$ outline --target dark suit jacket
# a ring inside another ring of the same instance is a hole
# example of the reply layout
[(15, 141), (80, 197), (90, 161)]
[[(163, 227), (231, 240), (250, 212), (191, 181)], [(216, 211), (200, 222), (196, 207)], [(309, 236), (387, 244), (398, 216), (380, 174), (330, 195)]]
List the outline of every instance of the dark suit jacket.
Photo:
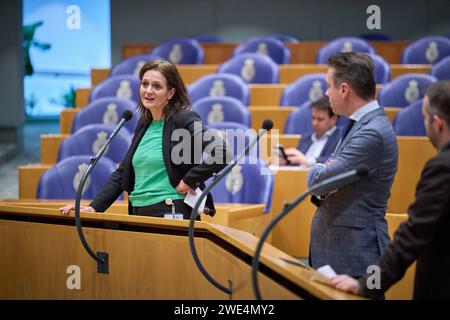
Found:
[[(328, 139), (321, 152), (319, 157), (316, 161), (321, 163), (325, 162), (335, 150), (337, 145), (340, 140), (342, 132), (340, 128), (336, 128), (336, 129), (333, 133)], [(299, 143), (297, 147), (298, 150), (305, 154), (309, 149), (312, 144), (312, 133), (301, 138)]]
[[(329, 164), (323, 165), (316, 164), (308, 173), (308, 186), (310, 187), (344, 172), (352, 170), (362, 164), (369, 166), (369, 174), (364, 177), (356, 177), (349, 179), (345, 179), (325, 187), (320, 188), (314, 195), (327, 197), (321, 202), (311, 223), (310, 246), (310, 259), (312, 267), (317, 268), (329, 264), (339, 274), (347, 274), (358, 277), (366, 276), (368, 266), (375, 264), (382, 254), (384, 248), (390, 242), (385, 215), (391, 187), (397, 168), (398, 150), (396, 137), (391, 124), (385, 113), (384, 109), (379, 107), (363, 116), (360, 120), (355, 123), (347, 135), (338, 146)], [(338, 190), (330, 195), (330, 191)]]
[(374, 298), (383, 293), (396, 282), (401, 279), (409, 266), (417, 259), (414, 288), (414, 299), (450, 299), (450, 194), (450, 142), (448, 142), (437, 155), (426, 163), (416, 190), (416, 198), (413, 204), (408, 209), (409, 218), (397, 229), (392, 242), (386, 248), (378, 263), (381, 271), (381, 290), (369, 290), (366, 285), (367, 276), (359, 280), (362, 295)]
[[(227, 160), (232, 159), (232, 155), (231, 151), (227, 150), (225, 142), (218, 136), (211, 132), (215, 139), (211, 139), (215, 147), (208, 146), (209, 142), (202, 138), (207, 129), (201, 125), (201, 120), (198, 114), (192, 111), (179, 111), (172, 117), (166, 120), (163, 131), (163, 157), (171, 185), (175, 188), (179, 183), (182, 180), (194, 190), (198, 187), (204, 190), (204, 182), (214, 174), (222, 170), (226, 165)], [(134, 189), (135, 179), (135, 175), (132, 163), (133, 156), (140, 142), (151, 122), (141, 117), (136, 127), (131, 145), (121, 164), (113, 174), (96, 197), (90, 204), (97, 212), (104, 212), (117, 198), (124, 190), (130, 194)], [(172, 161), (171, 154), (174, 147), (178, 145), (181, 140), (171, 141), (172, 133), (177, 129), (185, 129), (188, 134), (191, 138), (191, 158), (189, 163), (176, 164)], [(222, 159), (221, 164), (216, 163), (208, 164), (201, 160), (201, 152), (196, 154), (194, 144), (197, 140), (202, 142), (202, 150), (206, 152), (205, 147), (211, 151), (210, 156)], [(208, 194), (205, 207), (210, 210), (204, 212), (212, 215), (216, 214), (211, 194)], [(131, 211), (131, 204), (129, 204), (129, 214)]]

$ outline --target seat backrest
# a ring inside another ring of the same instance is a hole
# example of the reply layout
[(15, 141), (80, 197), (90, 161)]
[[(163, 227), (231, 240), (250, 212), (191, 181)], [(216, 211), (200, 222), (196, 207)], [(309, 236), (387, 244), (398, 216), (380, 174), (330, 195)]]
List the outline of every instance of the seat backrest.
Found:
[(195, 82), (188, 86), (188, 90), (191, 102), (192, 104), (201, 98), (211, 96), (228, 96), (233, 97), (241, 101), (244, 105), (248, 106), (250, 94), (248, 86), (239, 76), (233, 74), (221, 73), (216, 73), (201, 77)]
[(243, 53), (228, 60), (219, 66), (218, 73), (229, 73), (237, 75), (247, 83), (279, 83), (279, 66), (269, 57), (259, 53)]
[(243, 105), (242, 102), (232, 97), (207, 97), (197, 100), (193, 105), (193, 110), (199, 114), (204, 124), (208, 124), (219, 123), (224, 121), (231, 122), (236, 122), (244, 125), (248, 127), (251, 125), (250, 114), (248, 108)]
[(358, 38), (361, 38), (367, 41), (391, 41), (392, 39), (391, 37), (385, 34), (381, 33), (366, 33), (358, 36)]
[(150, 54), (159, 56), (170, 62), (174, 64), (204, 64), (204, 51), (197, 40), (193, 39), (186, 39), (182, 38), (180, 39), (173, 39), (165, 41), (161, 43), (150, 51)]
[[(295, 110), (289, 114), (285, 124), (284, 133), (287, 134), (295, 134), (306, 135), (314, 131), (312, 124), (311, 105), (311, 101), (307, 101)], [(343, 128), (346, 125), (348, 118), (344, 116), (340, 116), (336, 126)]]
[[(241, 162), (236, 165), (229, 174), (220, 181), (211, 191), (213, 198), (216, 203), (234, 203), (263, 204), (267, 205), (264, 212), (269, 212), (271, 208), (274, 180), (274, 176), (266, 163), (261, 159), (250, 157), (244, 157)], [(209, 179), (206, 183), (211, 183), (212, 179)]]
[[(227, 141), (229, 147), (233, 149), (234, 155), (235, 156), (242, 154), (250, 143), (255, 140), (257, 135), (254, 129), (249, 128), (241, 124), (234, 122), (223, 122), (221, 123), (210, 124), (206, 126), (210, 129), (219, 131), (221, 136)], [(248, 155), (253, 157), (257, 157), (258, 153), (258, 148), (255, 144), (249, 151)]]
[(352, 37), (342, 37), (335, 39), (326, 44), (321, 48), (319, 50), (316, 57), (316, 64), (327, 64), (329, 57), (339, 52), (347, 52), (351, 51), (369, 53), (375, 53), (374, 49), (367, 41), (360, 38)]
[(280, 64), (289, 64), (291, 60), (291, 54), (289, 49), (282, 41), (277, 39), (273, 37), (255, 37), (249, 39), (234, 49), (233, 56), (235, 56), (244, 53), (259, 53), (264, 54), (270, 57), (275, 63)]
[(280, 106), (299, 106), (308, 101), (315, 101), (324, 96), (327, 88), (326, 78), (326, 74), (322, 73), (313, 73), (315, 74), (310, 74), (300, 77), (295, 81), (287, 86), (285, 88), (280, 99)]
[(110, 77), (95, 86), (90, 93), (89, 102), (91, 102), (97, 99), (105, 97), (116, 97), (133, 100), (134, 102), (138, 103), (140, 99), (139, 94), (140, 81), (139, 78), (133, 75), (118, 75), (116, 76)]
[(433, 64), (438, 62), (444, 58), (450, 55), (450, 39), (440, 36), (430, 36), (421, 38), (412, 43), (404, 49), (402, 55), (401, 59), (401, 63), (408, 64)]
[(450, 80), (450, 56), (449, 56), (434, 64), (430, 72), (431, 75), (435, 77), (439, 80)]
[[(68, 137), (61, 143), (58, 154), (58, 162), (68, 157), (78, 155), (96, 155), (97, 153), (105, 143), (115, 128), (115, 125), (107, 124), (91, 124), (83, 127)], [(115, 137), (113, 142), (108, 146), (103, 156), (103, 157), (107, 157), (116, 163), (120, 163), (123, 159), (131, 144), (131, 134), (126, 128), (122, 128)]]
[(384, 84), (389, 82), (390, 80), (391, 68), (389, 63), (382, 57), (378, 55), (374, 54), (368, 54), (372, 59), (374, 63), (375, 73), (375, 77), (376, 83), (380, 84)]
[(110, 76), (125, 75), (133, 75), (139, 78), (139, 73), (143, 65), (148, 62), (154, 60), (162, 60), (161, 57), (154, 55), (146, 54), (144, 55), (139, 55), (133, 56), (122, 61), (113, 67), (110, 72)]
[(426, 136), (426, 133), (422, 111), (422, 99), (421, 99), (406, 107), (398, 113), (394, 119), (393, 123), (393, 127), (396, 135), (401, 136)]
[(379, 94), (378, 100), (381, 106), (386, 107), (405, 107), (420, 99), (424, 96), (426, 88), (431, 84), (438, 80), (434, 77), (429, 75), (416, 73), (409, 73), (398, 77), (383, 86)]
[[(53, 167), (43, 173), (38, 184), (37, 193), (36, 197), (39, 199), (75, 199), (77, 190), (81, 179), (90, 162), (90, 156), (82, 155), (84, 156), (73, 156), (65, 159), (58, 163)], [(109, 158), (100, 158), (98, 162), (91, 172), (83, 188), (82, 199), (93, 199), (107, 181), (111, 175), (116, 169), (116, 165)], [(121, 194), (118, 199), (124, 199)]]
[(76, 113), (72, 125), (72, 134), (84, 126), (96, 123), (111, 124), (116, 125), (121, 120), (123, 112), (127, 110), (134, 111), (133, 117), (125, 123), (124, 127), (128, 129), (129, 132), (133, 133), (137, 124), (138, 120), (136, 105), (136, 103), (131, 100), (127, 99), (112, 97), (107, 97), (103, 98), (100, 98), (93, 101)]

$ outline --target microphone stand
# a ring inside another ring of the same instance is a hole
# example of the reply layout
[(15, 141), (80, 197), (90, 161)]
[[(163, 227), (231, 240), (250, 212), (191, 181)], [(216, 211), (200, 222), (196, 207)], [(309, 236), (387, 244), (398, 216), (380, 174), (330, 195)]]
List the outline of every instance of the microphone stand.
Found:
[(78, 235), (83, 246), (88, 253), (97, 263), (97, 273), (102, 273), (109, 274), (109, 254), (106, 252), (97, 252), (97, 254), (91, 249), (85, 238), (82, 228), (80, 217), (80, 207), (83, 188), (88, 177), (90, 173), (101, 157), (104, 153), (107, 147), (125, 123), (127, 121), (131, 118), (132, 114), (129, 110), (127, 115), (125, 111), (121, 120), (115, 129), (111, 134), (107, 141), (98, 152), (95, 156), (90, 158), (90, 163), (88, 167), (84, 173), (81, 179), (77, 190), (75, 202), (75, 218), (77, 230)]
[(264, 231), (257, 245), (254, 256), (252, 260), (252, 280), (254, 295), (257, 300), (262, 300), (261, 296), (258, 282), (257, 273), (259, 266), (259, 258), (265, 241), (272, 230), (281, 219), (285, 216), (301, 202), (311, 193), (319, 189), (330, 186), (338, 181), (344, 180), (356, 176), (363, 176), (368, 174), (368, 169), (366, 165), (362, 165), (356, 169), (349, 171), (327, 179), (315, 185), (308, 189), (299, 196), (291, 203), (286, 203), (282, 212), (277, 215), (269, 224)]
[[(273, 123), (268, 129), (264, 128), (260, 131), (257, 136), (252, 143), (247, 146), (242, 154), (236, 160), (231, 162), (218, 174), (214, 176), (212, 183), (207, 186), (202, 192), (193, 209), (190, 218), (188, 233), (189, 245), (190, 245), (191, 253), (195, 263), (202, 274), (207, 280), (217, 288), (227, 294), (231, 297), (232, 291), (232, 283), (229, 279), (229, 287), (226, 287), (215, 280), (206, 270), (200, 261), (195, 247), (194, 238), (194, 226), (198, 210), (199, 207), (202, 201), (216, 184), (228, 174), (249, 151), (259, 140), (261, 136), (272, 128)], [(263, 128), (268, 126), (263, 125)]]

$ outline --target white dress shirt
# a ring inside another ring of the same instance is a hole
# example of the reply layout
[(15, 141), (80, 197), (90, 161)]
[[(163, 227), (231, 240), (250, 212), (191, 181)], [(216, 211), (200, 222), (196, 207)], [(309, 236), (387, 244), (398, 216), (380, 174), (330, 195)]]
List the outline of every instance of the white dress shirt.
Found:
[(305, 155), (308, 159), (308, 166), (311, 166), (315, 164), (328, 140), (329, 137), (333, 134), (336, 129), (336, 125), (331, 128), (326, 132), (322, 136), (319, 140), (314, 132), (311, 137), (312, 143)]

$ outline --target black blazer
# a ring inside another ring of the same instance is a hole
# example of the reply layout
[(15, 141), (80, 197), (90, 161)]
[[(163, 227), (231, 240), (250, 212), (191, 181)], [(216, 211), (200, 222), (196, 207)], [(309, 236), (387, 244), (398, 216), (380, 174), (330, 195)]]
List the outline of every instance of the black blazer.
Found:
[(375, 298), (386, 290), (393, 284), (402, 278), (408, 267), (417, 259), (414, 287), (414, 299), (450, 299), (450, 251), (449, 247), (450, 239), (450, 141), (438, 153), (438, 154), (426, 163), (416, 190), (416, 198), (413, 204), (408, 209), (409, 219), (400, 225), (394, 236), (393, 242), (386, 247), (378, 263), (381, 271), (381, 290), (369, 290), (366, 286), (367, 276), (359, 279), (361, 294), (366, 296)]
[[(233, 155), (231, 151), (227, 149), (226, 144), (219, 135), (214, 134), (214, 138), (209, 141), (201, 140), (201, 136), (205, 133), (207, 129), (201, 125), (201, 120), (198, 114), (192, 111), (184, 110), (178, 112), (170, 118), (166, 120), (163, 131), (163, 157), (167, 172), (171, 185), (175, 188), (179, 183), (182, 180), (194, 190), (198, 187), (205, 189), (204, 182), (214, 174), (220, 172), (226, 165), (228, 160), (232, 159)], [(130, 148), (129, 149), (118, 169), (113, 173), (108, 181), (90, 204), (97, 212), (104, 212), (117, 198), (123, 191), (127, 191), (129, 195), (134, 189), (135, 179), (134, 169), (132, 165), (132, 158), (140, 142), (151, 122), (141, 117), (136, 127)], [(190, 163), (174, 164), (171, 158), (172, 149), (182, 140), (175, 141), (171, 141), (172, 133), (177, 129), (186, 129), (191, 138), (191, 152)], [(202, 151), (211, 151), (208, 155), (222, 160), (221, 163), (208, 164), (209, 162), (201, 161), (202, 152), (196, 154), (194, 146), (194, 141), (202, 141)], [(208, 193), (205, 206), (205, 213), (213, 216), (215, 212), (212, 196)], [(214, 148), (208, 145), (212, 142), (214, 143)], [(127, 211), (131, 212), (131, 202)]]

